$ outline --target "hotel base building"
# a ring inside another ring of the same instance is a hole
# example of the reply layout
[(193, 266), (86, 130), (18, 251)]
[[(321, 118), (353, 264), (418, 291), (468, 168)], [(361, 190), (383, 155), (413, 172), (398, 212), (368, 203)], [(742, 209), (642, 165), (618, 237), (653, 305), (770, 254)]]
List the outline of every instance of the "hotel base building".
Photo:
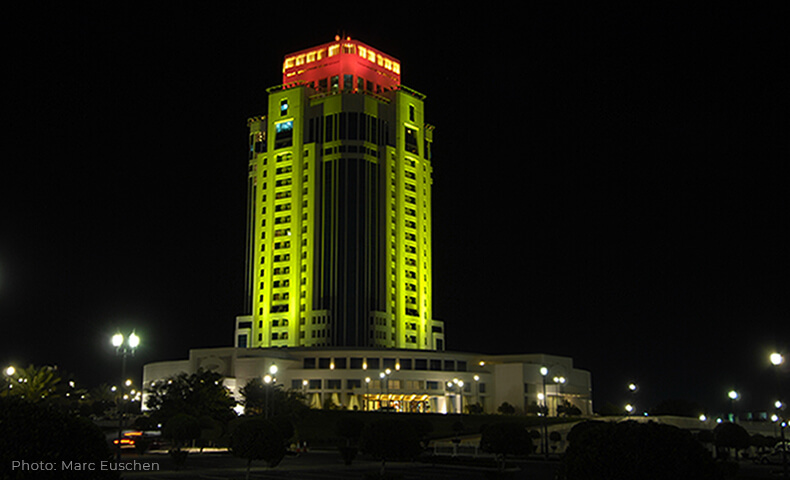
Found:
[(570, 359), (533, 355), (492, 357), (483, 355), (445, 352), (445, 326), (432, 312), (432, 159), (433, 127), (425, 121), (425, 96), (401, 84), (401, 62), (357, 40), (337, 38), (332, 42), (285, 56), (282, 84), (268, 89), (268, 104), (265, 114), (248, 120), (249, 135), (245, 314), (236, 318), (234, 348), (191, 351), (189, 360), (145, 366), (145, 381), (149, 382), (173, 374), (212, 366), (225, 376), (234, 392), (276, 363), (280, 384), (305, 391), (313, 406), (333, 405), (359, 409), (390, 407), (406, 411), (458, 412), (471, 402), (494, 410), (503, 400), (521, 410), (532, 397), (543, 394), (543, 378), (538, 392), (533, 375), (543, 366), (557, 365), (552, 374), (567, 381), (556, 386), (555, 400), (561, 397), (590, 413), (590, 374), (573, 368)]

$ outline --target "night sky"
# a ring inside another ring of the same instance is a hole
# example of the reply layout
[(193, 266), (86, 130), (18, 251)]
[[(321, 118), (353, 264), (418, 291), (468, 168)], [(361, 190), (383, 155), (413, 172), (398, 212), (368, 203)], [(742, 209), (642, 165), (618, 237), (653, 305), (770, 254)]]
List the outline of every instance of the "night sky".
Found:
[[(426, 118), (434, 126), (434, 315), (445, 321), (448, 350), (494, 353), (546, 353), (572, 356), (577, 367), (592, 371), (595, 405), (626, 402), (626, 383), (639, 382), (638, 409), (672, 397), (696, 401), (716, 412), (727, 408), (726, 391), (740, 389), (743, 409), (766, 410), (773, 401), (774, 380), (766, 356), (776, 348), (790, 354), (789, 58), (786, 18), (774, 11), (723, 7), (663, 9), (475, 9), (410, 6), (402, 2), (381, 6), (273, 8), (269, 2), (163, 5), (67, 5), (8, 12), (4, 58), (6, 138), (0, 182), (0, 364), (56, 364), (85, 384), (114, 383), (121, 365), (108, 341), (114, 331), (135, 329), (145, 343), (131, 363), (139, 378), (143, 363), (186, 358), (189, 348), (231, 346), (236, 315), (242, 314), (248, 117), (265, 113), (266, 88), (280, 83), (284, 55), (325, 42), (342, 32), (401, 60), (403, 84), (427, 95)], [(784, 389), (790, 381), (790, 368), (784, 365)]]

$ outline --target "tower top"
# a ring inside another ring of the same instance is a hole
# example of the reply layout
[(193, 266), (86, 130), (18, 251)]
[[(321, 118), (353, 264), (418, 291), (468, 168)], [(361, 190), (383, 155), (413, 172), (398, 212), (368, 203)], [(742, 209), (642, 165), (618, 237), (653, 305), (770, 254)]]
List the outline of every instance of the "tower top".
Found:
[(283, 85), (309, 83), (317, 82), (323, 79), (335, 77), (342, 78), (345, 74), (360, 78), (379, 86), (384, 89), (393, 89), (400, 85), (400, 61), (359, 41), (346, 37), (335, 36), (334, 41), (286, 55), (283, 64)]

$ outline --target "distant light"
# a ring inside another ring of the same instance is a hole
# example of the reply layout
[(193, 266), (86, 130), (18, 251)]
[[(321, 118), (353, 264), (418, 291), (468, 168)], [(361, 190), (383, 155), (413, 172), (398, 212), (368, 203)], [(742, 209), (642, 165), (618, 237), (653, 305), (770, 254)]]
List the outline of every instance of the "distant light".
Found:
[(738, 391), (732, 390), (728, 392), (728, 397), (732, 400), (737, 400), (739, 397)]
[(778, 415), (776, 414), (772, 414), (771, 419), (772, 422), (777, 422), (779, 419)]
[(116, 347), (116, 348), (120, 347), (123, 343), (124, 339), (124, 336), (120, 333), (115, 333), (117, 334), (113, 335), (111, 341), (112, 341), (112, 345)]
[(134, 332), (130, 334), (128, 341), (129, 346), (134, 349), (135, 348), (137, 348), (140, 344), (140, 337), (134, 333)]
[(5, 372), (7, 376), (13, 376), (16, 372), (15, 368), (14, 366), (10, 366), (6, 368)]
[(701, 414), (700, 416), (699, 414), (699, 420), (703, 422), (706, 422), (707, 420), (707, 418), (705, 414)]
[(634, 407), (630, 404), (628, 404), (625, 406), (625, 410), (629, 413), (632, 413), (634, 411)]
[(635, 392), (638, 388), (636, 384), (635, 383), (631, 383), (628, 385), (628, 389), (633, 392)]
[(770, 355), (770, 359), (771, 363), (775, 366), (781, 365), (784, 361), (784, 360), (783, 356), (779, 353), (775, 352)]
[(774, 404), (775, 408), (778, 409), (782, 409), (784, 405), (783, 404), (780, 400), (777, 400)]
[(545, 377), (548, 373), (548, 368), (544, 366), (540, 368), (540, 374)]
[(272, 364), (269, 368), (269, 372), (271, 375), (275, 375), (278, 371), (278, 368), (276, 364)]

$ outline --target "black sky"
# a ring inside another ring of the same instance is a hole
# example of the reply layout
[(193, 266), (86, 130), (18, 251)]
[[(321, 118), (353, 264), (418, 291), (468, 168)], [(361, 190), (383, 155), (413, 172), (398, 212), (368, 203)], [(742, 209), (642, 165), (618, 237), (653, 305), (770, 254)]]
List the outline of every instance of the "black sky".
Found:
[(134, 363), (184, 358), (190, 348), (231, 345), (235, 316), (242, 313), (247, 118), (265, 111), (266, 88), (279, 83), (284, 54), (326, 42), (342, 31), (401, 60), (404, 84), (426, 94), (426, 118), (436, 127), (434, 150), (434, 314), (446, 322), (448, 349), (496, 353), (541, 352), (573, 356), (577, 366), (592, 371), (596, 404), (624, 401), (626, 382), (640, 382), (643, 408), (667, 398), (686, 398), (722, 410), (729, 388), (742, 389), (745, 408), (766, 409), (773, 381), (765, 360), (773, 348), (790, 354), (790, 236), (788, 180), (788, 41), (785, 21), (778, 11), (723, 7), (567, 9), (468, 9), (399, 5), (364, 8), (273, 7), (266, 2), (144, 7), (51, 6), (48, 11), (15, 11), (7, 16), (5, 107), (8, 145), (0, 176), (0, 322), (0, 362), (56, 364), (88, 383), (113, 382), (119, 365), (107, 340), (118, 329), (136, 329), (145, 342)]

